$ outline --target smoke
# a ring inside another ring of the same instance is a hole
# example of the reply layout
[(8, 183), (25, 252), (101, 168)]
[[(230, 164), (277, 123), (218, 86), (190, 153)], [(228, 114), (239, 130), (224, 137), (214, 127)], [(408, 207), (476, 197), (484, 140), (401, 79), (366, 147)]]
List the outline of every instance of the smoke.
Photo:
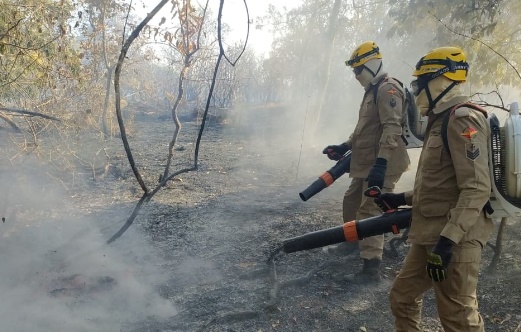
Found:
[(52, 183), (39, 165), (25, 160), (24, 165), (17, 165), (16, 169), (0, 170), (0, 180), (2, 191), (0, 202), (0, 215), (6, 219), (0, 226), (0, 260), (2, 264), (0, 271), (0, 292), (2, 296), (0, 311), (1, 330), (14, 332), (43, 331), (121, 331), (124, 326), (151, 316), (161, 319), (176, 315), (176, 310), (171, 304), (156, 293), (155, 286), (165, 279), (157, 267), (160, 263), (140, 236), (131, 230), (126, 235), (125, 241), (120, 241), (113, 246), (107, 246), (99, 228), (99, 222), (82, 215), (74, 207), (63, 192)]

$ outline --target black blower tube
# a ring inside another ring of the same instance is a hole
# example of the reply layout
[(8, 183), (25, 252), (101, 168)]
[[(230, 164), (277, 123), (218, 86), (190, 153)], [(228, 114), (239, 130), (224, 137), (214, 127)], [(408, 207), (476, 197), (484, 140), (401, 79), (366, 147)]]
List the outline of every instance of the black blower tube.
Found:
[(411, 219), (411, 208), (388, 211), (381, 215), (356, 221), (356, 220), (345, 223), (343, 225), (308, 233), (300, 236), (284, 240), (282, 246), (282, 251), (286, 253), (291, 253), (299, 251), (308, 250), (335, 244), (347, 241), (354, 242), (368, 237), (392, 232), (397, 235), (401, 229), (409, 228)]
[(349, 173), (350, 169), (351, 155), (350, 149), (333, 167), (324, 173), (315, 181), (303, 191), (299, 193), (300, 198), (304, 201), (306, 201), (330, 185), (345, 173)]

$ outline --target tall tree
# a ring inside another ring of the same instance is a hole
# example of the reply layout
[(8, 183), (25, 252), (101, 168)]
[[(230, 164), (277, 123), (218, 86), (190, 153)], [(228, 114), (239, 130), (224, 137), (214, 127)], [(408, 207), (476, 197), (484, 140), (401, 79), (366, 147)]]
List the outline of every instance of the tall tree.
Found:
[(167, 178), (168, 176), (173, 155), (173, 150), (177, 140), (181, 127), (181, 123), (178, 117), (179, 106), (184, 96), (185, 81), (189, 70), (195, 61), (197, 60), (196, 55), (200, 48), (202, 28), (204, 21), (208, 4), (208, 0), (203, 8), (197, 8), (193, 6), (190, 0), (173, 1), (175, 7), (174, 12), (179, 21), (179, 27), (171, 38), (172, 44), (182, 57), (182, 68), (178, 77), (178, 89), (175, 101), (171, 111), (172, 117), (176, 127), (172, 138), (169, 144), (168, 158), (164, 173), (162, 178)]

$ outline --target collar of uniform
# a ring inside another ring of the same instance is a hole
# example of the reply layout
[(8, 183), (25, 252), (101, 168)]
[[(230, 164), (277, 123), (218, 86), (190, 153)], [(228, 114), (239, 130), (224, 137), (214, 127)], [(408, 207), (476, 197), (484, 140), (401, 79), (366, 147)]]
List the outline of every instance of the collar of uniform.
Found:
[(375, 86), (384, 78), (388, 76), (389, 75), (385, 72), (381, 72), (371, 80), (370, 84), (366, 89), (366, 91), (368, 91), (372, 89)]
[(467, 96), (456, 96), (447, 101), (436, 106), (432, 111), (433, 114), (438, 114), (458, 104), (464, 103), (470, 101), (470, 98)]

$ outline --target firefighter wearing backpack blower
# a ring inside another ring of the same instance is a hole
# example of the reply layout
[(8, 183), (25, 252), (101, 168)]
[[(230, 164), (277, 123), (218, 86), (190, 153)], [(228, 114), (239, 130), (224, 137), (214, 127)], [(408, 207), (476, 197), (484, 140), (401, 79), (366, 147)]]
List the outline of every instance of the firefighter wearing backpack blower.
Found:
[(445, 332), (468, 331), (484, 331), (484, 322), (478, 311), (476, 292), (482, 250), (494, 228), (493, 222), (483, 210), (491, 194), (491, 181), (487, 154), (490, 140), (490, 131), (485, 114), (475, 106), (467, 104), (470, 99), (464, 94), (462, 85), (466, 80), (469, 67), (464, 52), (458, 47), (441, 47), (428, 52), (417, 64), (413, 74), (416, 78), (411, 84), (420, 113), (428, 116), (428, 123), (413, 190), (405, 193), (386, 193), (376, 199), (377, 204), (393, 208), (403, 205), (412, 205), (412, 219), (408, 240), (411, 245), (400, 272), (393, 283), (390, 294), (391, 310), (395, 317), (395, 331), (420, 331), (420, 325), (423, 294), (430, 288), (434, 289), (438, 313)]
[[(357, 125), (347, 141), (338, 145), (331, 145), (326, 147), (323, 152), (332, 160), (339, 160), (348, 150), (352, 150), (349, 175), (351, 179), (350, 185), (344, 196), (343, 203), (343, 218), (344, 222), (363, 219), (381, 214), (381, 211), (371, 198), (364, 196), (364, 192), (368, 187), (377, 186), (384, 192), (392, 192), (402, 173), (408, 169), (410, 164), (405, 143), (402, 137), (402, 119), (404, 104), (404, 92), (399, 82), (387, 75), (383, 68), (382, 55), (376, 43), (368, 40), (355, 49), (346, 65), (352, 68), (356, 78), (366, 91), (360, 107)], [(348, 278), (352, 281), (362, 283), (380, 281), (380, 263), (382, 258), (384, 239), (382, 235), (367, 238), (359, 242), (360, 256), (363, 260), (363, 267), (361, 271)], [(338, 249), (342, 250), (343, 246), (339, 244)]]

